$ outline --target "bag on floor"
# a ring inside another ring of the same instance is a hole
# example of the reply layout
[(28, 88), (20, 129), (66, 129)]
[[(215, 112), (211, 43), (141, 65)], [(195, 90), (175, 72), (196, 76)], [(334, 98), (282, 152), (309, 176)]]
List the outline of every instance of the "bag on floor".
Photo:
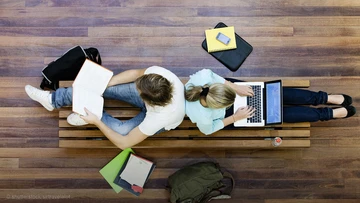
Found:
[(95, 48), (92, 47), (84, 50), (81, 46), (77, 46), (70, 49), (57, 59), (48, 64), (42, 71), (43, 79), (39, 87), (43, 89), (47, 88), (55, 90), (59, 87), (59, 80), (74, 80), (76, 77), (85, 60), (85, 59), (89, 59), (100, 65), (101, 65), (101, 59), (99, 51)]
[(231, 193), (234, 187), (234, 180), (231, 174), (227, 172), (222, 170), (218, 164), (213, 162), (201, 162), (191, 165), (187, 166), (179, 170), (173, 174), (168, 178), (168, 188), (170, 192), (170, 201), (173, 203), (202, 203), (207, 202), (213, 199), (231, 199)]

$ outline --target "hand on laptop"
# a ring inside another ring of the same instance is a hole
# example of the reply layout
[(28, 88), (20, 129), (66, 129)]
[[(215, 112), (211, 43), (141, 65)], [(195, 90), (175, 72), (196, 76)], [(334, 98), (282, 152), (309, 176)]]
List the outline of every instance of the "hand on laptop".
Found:
[(237, 109), (237, 110), (233, 115), (235, 121), (240, 120), (246, 118), (250, 118), (254, 116), (256, 114), (254, 113), (256, 109), (254, 107), (250, 106), (244, 106), (246, 107), (241, 107)]
[(253, 90), (252, 90), (251, 86), (247, 85), (235, 85), (234, 89), (237, 94), (241, 96), (253, 96), (254, 94)]

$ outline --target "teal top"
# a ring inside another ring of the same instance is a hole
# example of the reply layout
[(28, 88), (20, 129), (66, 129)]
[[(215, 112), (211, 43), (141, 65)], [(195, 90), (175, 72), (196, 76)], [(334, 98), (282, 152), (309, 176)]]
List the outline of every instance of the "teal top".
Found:
[[(218, 109), (214, 109), (203, 107), (200, 102), (200, 100), (197, 101), (193, 102), (186, 101), (185, 106), (186, 104), (186, 114), (190, 119), (192, 123), (196, 123), (197, 126), (201, 132), (207, 135), (211, 134), (225, 127), (222, 120), (224, 120), (226, 108)], [(220, 83), (225, 84), (225, 79), (214, 73), (208, 69), (203, 69), (190, 76), (189, 81), (185, 85), (186, 91), (191, 85), (196, 86), (202, 86), (206, 84), (210, 85), (214, 83)]]

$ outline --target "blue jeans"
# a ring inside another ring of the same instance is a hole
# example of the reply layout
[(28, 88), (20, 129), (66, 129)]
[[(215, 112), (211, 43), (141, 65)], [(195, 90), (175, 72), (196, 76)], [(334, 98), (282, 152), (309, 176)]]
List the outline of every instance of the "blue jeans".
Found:
[(307, 90), (292, 88), (283, 88), (283, 104), (285, 105), (283, 109), (283, 121), (291, 123), (298, 122), (309, 122), (324, 121), (329, 120), (333, 118), (333, 110), (327, 107), (321, 108), (314, 108), (307, 106), (297, 106), (300, 105), (312, 105), (314, 106), (327, 103), (328, 98), (328, 94), (322, 91), (316, 92), (311, 91)]
[[(140, 108), (140, 113), (130, 120), (122, 121), (113, 117), (104, 111), (101, 120), (103, 123), (113, 130), (123, 135), (127, 135), (130, 131), (136, 127), (144, 120), (146, 113), (146, 109), (145, 105), (138, 92), (136, 88), (135, 83), (127, 83), (125, 84), (120, 84), (115, 86), (109, 87), (104, 91), (103, 97), (107, 99), (111, 99), (123, 101), (128, 103), (134, 106)], [(68, 106), (72, 105), (72, 88), (71, 87), (67, 88), (60, 88), (56, 90), (56, 91), (52, 93), (52, 103), (55, 108), (60, 108), (64, 106)], [(161, 132), (162, 130), (158, 131)]]

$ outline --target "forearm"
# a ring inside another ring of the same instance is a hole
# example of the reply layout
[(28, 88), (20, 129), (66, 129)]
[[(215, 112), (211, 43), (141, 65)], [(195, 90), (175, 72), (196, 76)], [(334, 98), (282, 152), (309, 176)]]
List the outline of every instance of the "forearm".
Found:
[(234, 115), (227, 117), (222, 120), (224, 124), (224, 126), (230, 125), (231, 124), (235, 122), (236, 121)]
[(126, 136), (120, 134), (114, 131), (103, 123), (101, 120), (98, 120), (95, 124), (106, 137), (115, 145), (119, 148), (124, 150), (125, 149), (129, 147), (127, 143), (126, 142)]
[(134, 82), (135, 80), (143, 75), (146, 69), (134, 69), (132, 70), (128, 70), (120, 73), (112, 77), (108, 85), (109, 86), (114, 86), (114, 85), (127, 83)]
[(230, 87), (235, 90), (236, 90), (236, 87), (239, 86), (229, 81), (225, 80), (225, 83), (224, 84)]

